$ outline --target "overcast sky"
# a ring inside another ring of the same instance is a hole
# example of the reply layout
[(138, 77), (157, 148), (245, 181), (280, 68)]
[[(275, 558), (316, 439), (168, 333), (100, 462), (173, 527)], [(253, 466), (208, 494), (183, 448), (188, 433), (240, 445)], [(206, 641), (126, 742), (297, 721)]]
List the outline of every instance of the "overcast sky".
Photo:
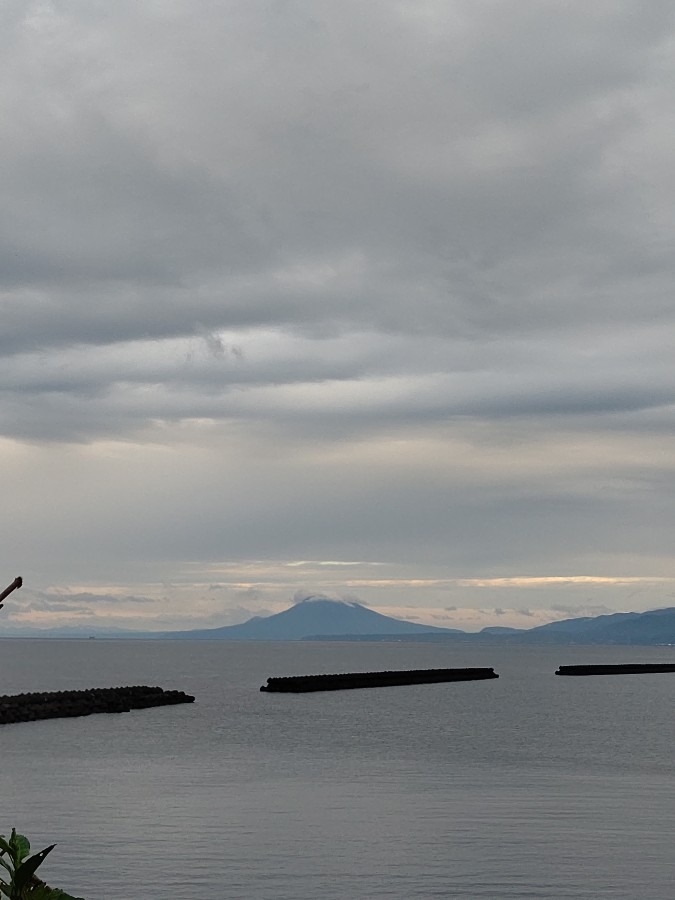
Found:
[(675, 463), (675, 5), (669, 0), (83, 0), (5, 0), (0, 6), (0, 485), (2, 586), (21, 573), (26, 585), (3, 609), (5, 626), (85, 624), (164, 628), (228, 624), (284, 608), (305, 592), (357, 599), (387, 614), (451, 626), (527, 625), (571, 615), (674, 605)]

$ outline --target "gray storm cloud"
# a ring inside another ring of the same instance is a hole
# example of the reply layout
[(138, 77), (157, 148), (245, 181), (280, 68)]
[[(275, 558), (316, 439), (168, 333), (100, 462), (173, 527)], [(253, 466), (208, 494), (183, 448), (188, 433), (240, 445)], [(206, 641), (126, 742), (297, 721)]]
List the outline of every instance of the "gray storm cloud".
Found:
[[(370, 559), (388, 565), (446, 566), (456, 577), (524, 573), (669, 574), (673, 454), (673, 175), (675, 10), (670, 2), (542, 3), (529, 0), (398, 3), (354, 0), (148, 3), (34, 2), (6, 2), (0, 11), (0, 109), (5, 123), (0, 162), (4, 214), (0, 229), (0, 483), (10, 516), (1, 527), (5, 552), (30, 564), (41, 584), (130, 581), (118, 596), (144, 595), (143, 584), (166, 579), (216, 581), (206, 570), (220, 562), (275, 561), (282, 569), (239, 579), (237, 590), (290, 599), (297, 587), (279, 576), (287, 559)], [(322, 585), (317, 573), (317, 594), (349, 595), (349, 583)]]

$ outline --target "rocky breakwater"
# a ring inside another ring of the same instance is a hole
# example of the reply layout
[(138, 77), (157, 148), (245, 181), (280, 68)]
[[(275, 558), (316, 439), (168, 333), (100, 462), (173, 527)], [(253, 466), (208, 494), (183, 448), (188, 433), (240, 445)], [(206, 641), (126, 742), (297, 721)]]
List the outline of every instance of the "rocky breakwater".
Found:
[(652, 663), (650, 664), (606, 664), (584, 665), (561, 665), (555, 674), (562, 676), (582, 676), (605, 675), (636, 674), (675, 673), (675, 663)]
[(113, 713), (126, 712), (131, 710), (193, 702), (195, 698), (181, 691), (173, 690), (165, 690), (160, 687), (137, 685), (120, 687), (29, 693), (0, 696), (0, 724), (7, 724), (55, 718), (84, 716), (99, 713)]
[(499, 677), (492, 668), (454, 668), (449, 669), (399, 670), (390, 671), (273, 677), (268, 678), (266, 684), (259, 689), (264, 692), (306, 692), (351, 689), (432, 683), (492, 679)]

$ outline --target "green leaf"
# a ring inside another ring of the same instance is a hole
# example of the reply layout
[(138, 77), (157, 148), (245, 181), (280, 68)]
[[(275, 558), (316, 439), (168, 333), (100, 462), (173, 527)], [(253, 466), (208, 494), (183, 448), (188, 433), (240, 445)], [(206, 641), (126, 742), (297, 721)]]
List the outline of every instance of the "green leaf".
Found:
[(27, 857), (30, 852), (30, 842), (23, 834), (15, 834), (15, 844), (17, 851), (17, 862), (22, 862)]
[(8, 843), (8, 852), (15, 866), (18, 867), (30, 851), (30, 844), (27, 838), (23, 835), (17, 833), (15, 828), (13, 828)]
[(9, 844), (7, 840), (4, 836), (0, 835), (0, 852), (6, 853), (10, 853), (10, 848)]
[(14, 885), (20, 894), (28, 883), (35, 872), (47, 856), (56, 845), (54, 844), (46, 848), (29, 858), (18, 867), (14, 876)]
[(0, 856), (0, 866), (4, 867), (11, 875), (14, 871), (14, 867), (8, 861), (4, 859)]

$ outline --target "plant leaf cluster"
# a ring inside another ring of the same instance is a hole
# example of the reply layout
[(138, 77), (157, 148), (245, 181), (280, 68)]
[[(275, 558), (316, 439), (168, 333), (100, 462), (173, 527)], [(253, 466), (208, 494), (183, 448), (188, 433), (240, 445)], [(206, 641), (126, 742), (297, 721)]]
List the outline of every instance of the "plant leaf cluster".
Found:
[(55, 845), (51, 845), (30, 856), (30, 843), (28, 839), (13, 828), (9, 838), (0, 835), (0, 866), (5, 870), (4, 877), (0, 877), (0, 896), (9, 900), (82, 900), (82, 898), (76, 898), (58, 889), (50, 888), (34, 874)]

